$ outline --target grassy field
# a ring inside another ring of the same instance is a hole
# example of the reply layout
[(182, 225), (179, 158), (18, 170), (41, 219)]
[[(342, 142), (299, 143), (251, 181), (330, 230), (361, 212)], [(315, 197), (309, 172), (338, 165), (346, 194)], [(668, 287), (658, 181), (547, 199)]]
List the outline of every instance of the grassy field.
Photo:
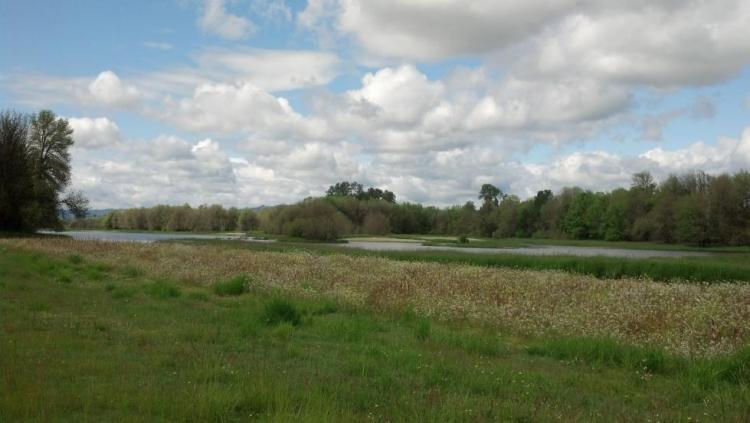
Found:
[[(559, 273), (495, 270), (468, 266), (396, 262), (384, 259), (245, 251), (203, 246), (118, 244), (28, 239), (0, 241), (0, 316), (0, 421), (36, 420), (97, 421), (241, 421), (245, 419), (327, 421), (418, 421), (691, 420), (746, 421), (750, 416), (750, 351), (747, 346), (748, 289), (740, 285), (701, 287), (640, 281), (605, 281)], [(637, 337), (638, 327), (659, 333), (659, 340)], [(538, 326), (543, 315), (562, 324), (556, 328)], [(598, 327), (606, 314), (616, 315)], [(494, 291), (503, 298), (485, 298)]]
[(178, 242), (185, 244), (213, 246), (231, 249), (240, 249), (263, 252), (305, 252), (318, 255), (339, 255), (343, 254), (354, 257), (379, 257), (408, 262), (429, 262), (515, 269), (544, 270), (562, 271), (592, 276), (603, 279), (638, 278), (646, 278), (658, 281), (704, 283), (730, 282), (741, 283), (750, 282), (750, 254), (736, 253), (725, 253), (704, 257), (629, 259), (599, 256), (593, 257), (569, 256), (535, 256), (515, 254), (479, 254), (459, 251), (374, 251), (345, 248), (332, 245), (283, 241), (271, 243), (257, 243), (210, 240)]
[[(459, 242), (458, 237), (445, 235), (395, 234), (386, 237), (395, 240), (403, 240), (420, 241), (425, 245), (448, 245), (454, 247), (493, 248), (520, 248), (538, 246), (569, 246), (599, 248), (610, 248), (640, 250), (691, 251), (726, 253), (750, 253), (750, 246), (723, 246), (701, 247), (696, 245), (676, 244), (670, 244), (655, 242), (614, 241), (594, 240), (556, 239), (534, 238), (477, 238), (469, 237), (467, 242), (463, 243)], [(366, 235), (348, 236), (349, 239), (364, 241), (379, 238)]]

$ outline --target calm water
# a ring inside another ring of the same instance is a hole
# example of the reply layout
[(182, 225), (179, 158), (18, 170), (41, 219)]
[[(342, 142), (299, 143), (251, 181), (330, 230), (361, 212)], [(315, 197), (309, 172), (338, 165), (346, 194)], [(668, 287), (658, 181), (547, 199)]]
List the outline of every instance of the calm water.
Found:
[[(612, 248), (567, 246), (535, 246), (523, 248), (482, 248), (439, 246), (425, 246), (415, 242), (350, 241), (342, 244), (325, 244), (329, 246), (333, 245), (342, 248), (352, 248), (376, 251), (449, 251), (482, 254), (506, 254), (600, 256), (631, 258), (675, 257), (686, 257), (707, 256), (712, 253), (700, 252), (657, 250), (636, 250)], [(204, 239), (211, 240), (243, 240), (249, 242), (275, 242), (271, 240), (263, 240), (243, 237), (242, 235), (218, 234), (197, 234), (96, 231), (68, 231), (57, 233), (70, 236), (75, 239), (86, 240), (124, 241), (135, 242), (150, 242), (168, 240)]]
[(480, 254), (504, 254), (543, 255), (603, 256), (629, 258), (678, 257), (707, 256), (712, 253), (700, 252), (658, 250), (636, 250), (612, 248), (567, 246), (535, 246), (520, 248), (482, 248), (439, 246), (425, 246), (418, 243), (351, 241), (346, 244), (336, 244), (342, 247), (381, 251), (456, 251)]
[(78, 240), (126, 241), (129, 242), (151, 242), (169, 240), (183, 240), (192, 239), (215, 240), (238, 240), (243, 239), (261, 242), (264, 240), (257, 240), (246, 238), (242, 235), (220, 234), (202, 234), (180, 233), (140, 232), (100, 231), (90, 230), (84, 231), (66, 231), (62, 232), (40, 231), (40, 233), (66, 235)]

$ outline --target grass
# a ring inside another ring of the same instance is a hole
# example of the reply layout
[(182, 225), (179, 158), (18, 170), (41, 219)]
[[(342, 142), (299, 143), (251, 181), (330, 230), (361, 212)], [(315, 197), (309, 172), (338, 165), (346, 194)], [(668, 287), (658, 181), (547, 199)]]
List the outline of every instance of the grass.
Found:
[[(212, 286), (155, 275), (149, 267), (137, 264), (144, 273), (133, 278), (122, 271), (132, 257), (122, 257), (120, 266), (112, 265), (85, 251), (76, 251), (84, 260), (74, 264), (65, 257), (0, 246), (0, 316), (0, 421), (176, 421), (242, 421), (255, 418), (266, 421), (451, 421), (650, 420), (673, 421), (700, 420), (745, 421), (750, 417), (750, 393), (747, 382), (747, 349), (716, 358), (692, 359), (594, 337), (583, 338), (521, 336), (461, 320), (445, 321), (433, 318), (408, 305), (386, 312), (366, 306), (352, 306), (329, 297), (252, 284), (243, 296), (206, 295)], [(72, 283), (59, 283), (56, 279), (64, 271), (71, 275)], [(187, 295), (154, 295), (150, 292), (171, 292), (172, 287)], [(90, 278), (90, 266), (105, 275), (101, 280)], [(279, 316), (277, 324), (267, 325), (267, 315)], [(645, 371), (639, 364), (651, 360)], [(114, 295), (127, 289), (129, 296)]]
[(306, 243), (279, 242), (275, 243), (261, 243), (226, 241), (203, 240), (199, 241), (178, 241), (182, 243), (222, 246), (230, 248), (275, 252), (307, 252), (322, 255), (343, 254), (355, 257), (380, 257), (398, 261), (417, 262), (453, 263), (478, 266), (536, 270), (555, 270), (593, 276), (602, 279), (643, 278), (659, 281), (672, 281), (702, 283), (709, 283), (733, 281), (738, 282), (750, 282), (750, 254), (734, 253), (718, 254), (708, 257), (652, 258), (645, 259), (596, 256), (592, 257), (570, 256), (537, 256), (514, 254), (479, 254), (456, 251), (372, 251)]
[(465, 243), (460, 242), (456, 237), (449, 237), (432, 239), (414, 235), (415, 239), (425, 240), (424, 245), (449, 245), (455, 247), (494, 248), (520, 248), (538, 246), (568, 246), (598, 248), (612, 248), (634, 250), (690, 251), (722, 253), (750, 253), (750, 246), (723, 246), (701, 247), (696, 245), (682, 244), (671, 244), (655, 242), (615, 241), (531, 238), (488, 238), (470, 239)]
[[(361, 257), (382, 257), (394, 260), (451, 263), (533, 270), (556, 270), (594, 276), (601, 279), (644, 278), (660, 281), (672, 281), (704, 283), (735, 281), (750, 282), (750, 247), (723, 247), (701, 248), (685, 245), (638, 242), (613, 242), (593, 240), (559, 240), (537, 239), (479, 239), (471, 238), (469, 243), (461, 244), (454, 238), (425, 235), (392, 235), (387, 238), (396, 241), (400, 239), (421, 242), (426, 245), (451, 245), (459, 251), (373, 251), (336, 247), (336, 243), (345, 242), (322, 243), (291, 238), (276, 237), (277, 243), (257, 243), (227, 240), (185, 240), (172, 242), (218, 245), (262, 251), (296, 252), (305, 251), (317, 254), (344, 254)], [(584, 257), (571, 255), (537, 256), (514, 254), (478, 254), (460, 251), (460, 247), (499, 248), (519, 248), (540, 245), (580, 246), (594, 248), (614, 248), (712, 252), (711, 257), (652, 258)], [(358, 240), (366, 240), (367, 236), (349, 237)], [(383, 239), (368, 237), (375, 240)]]
[(213, 285), (214, 294), (221, 296), (236, 296), (241, 295), (247, 292), (249, 288), (250, 279), (246, 276), (242, 275), (231, 278), (227, 280), (218, 282)]
[[(173, 280), (221, 292), (225, 283), (243, 275), (252, 275), (252, 283), (241, 284), (249, 289), (267, 289), (312, 298), (325, 298), (348, 307), (361, 307), (384, 313), (407, 309), (431, 319), (489, 325), (497, 330), (533, 336), (609, 336), (626, 343), (646, 347), (656, 347), (687, 356), (713, 356), (731, 353), (743, 347), (750, 339), (747, 323), (750, 318), (750, 285), (736, 282), (705, 284), (674, 282), (667, 284), (640, 278), (602, 279), (566, 272), (525, 270), (447, 263), (431, 263), (420, 261), (398, 261), (375, 257), (334, 254), (311, 254), (303, 250), (292, 252), (259, 251), (230, 247), (238, 244), (143, 244), (82, 241), (18, 239), (0, 241), (0, 246), (48, 253), (65, 260), (73, 253), (84, 258), (79, 267), (86, 278), (107, 284), (106, 274), (114, 274), (129, 280), (157, 277), (153, 282)], [(140, 269), (144, 276), (134, 278), (122, 270), (129, 267)], [(69, 268), (58, 273), (68, 275), (73, 285), (76, 277)], [(122, 297), (132, 296), (131, 290), (117, 291)], [(432, 337), (434, 327), (418, 336)], [(247, 295), (215, 296), (219, 298), (242, 298)], [(232, 287), (241, 286), (235, 281), (228, 283)]]
[(293, 326), (298, 326), (301, 322), (301, 314), (294, 305), (288, 299), (282, 298), (275, 298), (266, 303), (260, 320), (265, 324), (271, 326), (287, 323)]

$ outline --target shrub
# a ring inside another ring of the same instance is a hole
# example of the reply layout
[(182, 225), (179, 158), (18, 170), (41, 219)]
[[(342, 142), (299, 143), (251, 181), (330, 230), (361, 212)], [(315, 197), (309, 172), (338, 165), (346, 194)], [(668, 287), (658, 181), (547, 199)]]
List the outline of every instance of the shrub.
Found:
[(270, 326), (274, 326), (285, 322), (297, 327), (301, 322), (301, 314), (293, 304), (288, 300), (281, 298), (275, 298), (267, 303), (261, 316), (261, 320), (266, 324)]
[(272, 214), (266, 229), (274, 233), (281, 233), (288, 236), (320, 241), (333, 241), (343, 234), (351, 232), (352, 224), (348, 218), (327, 201), (322, 199), (308, 200), (292, 206), (287, 206)]
[(250, 280), (247, 276), (241, 275), (225, 281), (217, 282), (213, 287), (215, 295), (224, 296), (238, 296), (248, 292)]
[(159, 281), (145, 287), (145, 292), (156, 299), (163, 299), (179, 297), (181, 295), (181, 291), (177, 287), (165, 282)]
[(421, 341), (425, 341), (430, 337), (431, 329), (431, 325), (430, 321), (426, 318), (421, 318), (417, 323), (415, 330), (415, 334), (417, 339)]

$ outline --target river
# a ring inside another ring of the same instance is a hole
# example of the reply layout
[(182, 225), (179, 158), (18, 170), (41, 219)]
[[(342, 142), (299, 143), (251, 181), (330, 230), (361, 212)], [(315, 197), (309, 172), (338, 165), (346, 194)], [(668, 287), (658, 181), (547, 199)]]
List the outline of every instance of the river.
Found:
[[(693, 251), (652, 250), (597, 247), (535, 245), (521, 248), (490, 248), (435, 246), (425, 246), (418, 242), (395, 242), (361, 241), (354, 240), (346, 243), (324, 245), (345, 248), (351, 248), (375, 251), (447, 251), (480, 254), (515, 254), (545, 256), (553, 255), (598, 256), (629, 258), (645, 258), (666, 257), (671, 258), (708, 256), (712, 253)], [(44, 232), (41, 233), (66, 235), (79, 240), (92, 240), (142, 242), (147, 242), (196, 239), (201, 240), (234, 240), (250, 242), (268, 243), (273, 241), (246, 237), (241, 234), (201, 234), (177, 233), (104, 231), (86, 230), (86, 231)]]

